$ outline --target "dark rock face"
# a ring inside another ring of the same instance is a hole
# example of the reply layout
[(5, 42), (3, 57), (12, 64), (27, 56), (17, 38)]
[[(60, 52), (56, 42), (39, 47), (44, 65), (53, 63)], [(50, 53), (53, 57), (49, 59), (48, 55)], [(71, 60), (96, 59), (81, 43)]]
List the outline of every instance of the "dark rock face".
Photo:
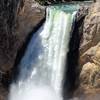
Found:
[[(56, 3), (62, 3), (67, 2), (71, 2), (73, 0), (34, 0), (36, 1), (43, 5), (48, 5)], [(76, 1), (77, 1), (78, 0), (76, 0)]]
[[(67, 87), (68, 85), (68, 91), (65, 89), (64, 93), (65, 99), (66, 100), (68, 94), (72, 96), (70, 97), (74, 96), (78, 98), (75, 99), (82, 100), (99, 100), (100, 98), (99, 93), (100, 95), (100, 24), (99, 26), (100, 22), (100, 3), (98, 2), (96, 3), (91, 5), (85, 18), (82, 30), (81, 31), (81, 26), (78, 20), (78, 24), (75, 25), (77, 30), (80, 30), (78, 31), (74, 31), (74, 36), (72, 36), (71, 50), (70, 51), (68, 54), (69, 59), (68, 64), (67, 76), (69, 82), (65, 83), (65, 85), (63, 86)], [(73, 93), (73, 90), (78, 83), (78, 87)], [(80, 19), (83, 17), (81, 16), (79, 19)], [(78, 62), (78, 57), (80, 58)], [(82, 24), (82, 19), (81, 22)], [(77, 32), (78, 34), (75, 33)], [(79, 13), (78, 15), (80, 15)], [(84, 15), (83, 13), (82, 15)], [(79, 53), (80, 51), (80, 55)], [(71, 94), (70, 93), (71, 90)], [(77, 26), (78, 25), (80, 26)], [(75, 61), (72, 61), (73, 60)]]
[(14, 31), (14, 29), (16, 25), (17, 16), (18, 10), (24, 5), (19, 5), (24, 3), (23, 2), (22, 0), (18, 1), (20, 0), (3, 0), (3, 1), (1, 0), (0, 3), (0, 70), (3, 71), (7, 71), (11, 66), (12, 68), (13, 63), (14, 62), (12, 62), (16, 55), (15, 52), (19, 45), (18, 43), (18, 39), (17, 35)]
[(32, 0), (1, 0), (0, 3), (0, 100), (5, 100), (5, 98), (8, 92), (7, 88), (8, 88), (11, 81), (12, 74), (11, 74), (15, 65), (16, 55), (17, 57), (18, 52), (21, 48), (29, 34), (32, 30), (37, 30), (33, 28), (44, 18), (45, 13), (45, 9), (37, 3)]
[(0, 86), (0, 100), (7, 100), (7, 96), (8, 92), (3, 86)]
[[(10, 71), (14, 64), (16, 58), (17, 52), (20, 48), (24, 42), (29, 33), (33, 30), (33, 29), (44, 17), (45, 12), (43, 8), (37, 4), (31, 1), (32, 0), (28, 1), (30, 0), (22, 1), (18, 2), (18, 0), (17, 1), (11, 0), (13, 1), (6, 2), (2, 2), (0, 1), (1, 12), (0, 15), (0, 70), (1, 74), (5, 73), (6, 75), (6, 72)], [(21, 10), (22, 5), (23, 7)], [(24, 2), (24, 6), (23, 4)]]
[(81, 38), (83, 34), (83, 28), (85, 16), (87, 15), (88, 11), (88, 7), (83, 7), (85, 6), (81, 7), (77, 13), (75, 22), (74, 23), (72, 29), (72, 33), (70, 34), (72, 34), (69, 45), (69, 51), (67, 55), (67, 59), (66, 64), (67, 65), (66, 68), (67, 66), (65, 73), (64, 81), (63, 92), (64, 100), (66, 100), (66, 98), (71, 98), (73, 96), (73, 92), (75, 91), (79, 84), (79, 75), (80, 71), (79, 68), (80, 70), (79, 65), (79, 48), (81, 40)]
[[(17, 51), (17, 50), (19, 47), (19, 38), (15, 31), (16, 24), (17, 20), (17, 17), (18, 13), (23, 6), (24, 2), (23, 0), (1, 0), (0, 3), (0, 96), (2, 92), (1, 93), (2, 87), (8, 87), (8, 86), (10, 79), (11, 75), (10, 77), (10, 71), (12, 70), (10, 70), (13, 66)], [(5, 91), (5, 89), (2, 90)], [(1, 98), (0, 100), (2, 100)]]
[[(16, 53), (21, 44), (24, 40), (27, 35), (44, 16), (44, 12), (45, 12), (39, 5), (33, 2), (32, 1), (32, 0), (29, 1), (29, 0), (24, 1), (20, 0), (21, 1), (17, 0), (7, 0), (9, 1), (4, 0), (2, 1), (0, 1), (0, 70), (4, 71), (8, 71), (13, 65), (14, 59), (15, 61)], [(23, 9), (20, 8), (24, 7), (23, 8)]]
[(16, 55), (17, 49), (19, 48), (19, 44), (18, 42), (19, 38), (15, 32), (14, 30), (16, 26), (17, 16), (18, 10), (19, 12), (22, 7), (24, 2), (22, 1), (24, 0), (0, 0), (0, 100), (4, 100), (6, 97), (7, 93), (7, 89), (4, 87), (8, 86), (10, 75), (9, 70), (10, 72), (10, 70), (13, 66)]

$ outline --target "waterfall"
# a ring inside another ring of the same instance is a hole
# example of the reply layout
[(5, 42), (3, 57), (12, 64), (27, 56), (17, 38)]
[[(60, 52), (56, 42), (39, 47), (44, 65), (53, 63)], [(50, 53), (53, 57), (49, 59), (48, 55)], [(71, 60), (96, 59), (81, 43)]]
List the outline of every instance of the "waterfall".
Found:
[(72, 26), (75, 18), (76, 12), (79, 7), (78, 5), (65, 5), (61, 6), (52, 6), (47, 8), (46, 19), (46, 21), (42, 27), (33, 35), (27, 48), (24, 56), (21, 61), (19, 65), (20, 71), (19, 78), (17, 82), (18, 83), (13, 83), (11, 86), (9, 97), (9, 100), (62, 100), (62, 95), (61, 97), (62, 91), (62, 85), (64, 72), (65, 66), (66, 56), (69, 49), (68, 50), (69, 41), (71, 36)]

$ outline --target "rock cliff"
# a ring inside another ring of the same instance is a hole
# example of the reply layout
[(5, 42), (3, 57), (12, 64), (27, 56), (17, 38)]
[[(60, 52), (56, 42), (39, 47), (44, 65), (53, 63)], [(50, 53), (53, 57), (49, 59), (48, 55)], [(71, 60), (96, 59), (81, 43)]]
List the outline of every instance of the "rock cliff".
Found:
[[(83, 94), (91, 95), (91, 94), (93, 95), (100, 94), (100, 2), (98, 2), (93, 4), (92, 4), (90, 8), (89, 9), (88, 15), (85, 18), (84, 23), (83, 34), (80, 47), (80, 62), (79, 60), (80, 66), (80, 71), (81, 69), (80, 76), (80, 87), (83, 92)], [(100, 97), (98, 98), (92, 100), (99, 100), (100, 98)]]
[[(41, 21), (42, 20), (44, 19), (45, 11), (44, 7), (41, 6), (36, 2), (32, 0), (13, 0), (9, 0), (6, 2), (0, 1), (0, 100), (5, 100), (7, 96), (7, 94), (9, 90), (9, 86), (11, 82), (12, 78), (13, 69), (17, 66), (15, 64), (17, 56), (18, 55), (23, 55), (20, 53), (24, 52), (24, 50), (19, 53), (19, 52), (25, 43), (29, 35), (36, 30), (39, 26), (38, 26)], [(9, 5), (10, 4), (12, 5)]]

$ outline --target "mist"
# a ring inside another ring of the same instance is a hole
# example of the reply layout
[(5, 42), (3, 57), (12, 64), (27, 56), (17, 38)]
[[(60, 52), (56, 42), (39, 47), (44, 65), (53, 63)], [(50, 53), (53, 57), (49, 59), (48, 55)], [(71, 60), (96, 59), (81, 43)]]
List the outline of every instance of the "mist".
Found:
[(17, 84), (12, 84), (11, 86), (11, 90), (9, 96), (9, 100), (62, 100), (60, 96), (56, 93), (52, 87), (48, 86), (38, 86), (34, 85), (29, 82), (25, 82), (27, 83), (22, 84), (24, 83), (21, 84), (20, 82), (17, 86)]

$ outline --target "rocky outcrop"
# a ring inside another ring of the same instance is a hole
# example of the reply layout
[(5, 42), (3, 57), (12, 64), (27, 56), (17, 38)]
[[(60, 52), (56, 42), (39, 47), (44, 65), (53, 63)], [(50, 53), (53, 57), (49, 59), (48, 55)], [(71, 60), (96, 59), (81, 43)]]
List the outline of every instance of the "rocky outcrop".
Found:
[(80, 52), (81, 50), (80, 54), (82, 54), (91, 47), (96, 45), (100, 40), (100, 35), (99, 37), (100, 33), (100, 5), (99, 7), (100, 3), (99, 2), (94, 4), (90, 7), (88, 15), (86, 17), (84, 22), (84, 26), (83, 30), (84, 32), (83, 33), (83, 37), (82, 42), (80, 48)]
[[(92, 47), (84, 53), (81, 57), (81, 64), (82, 70), (80, 74), (80, 80), (81, 84), (80, 84), (83, 89), (84, 87), (85, 91), (90, 92), (93, 90), (93, 91), (96, 90), (100, 90), (100, 41), (96, 46)], [(100, 91), (99, 92), (100, 94)]]
[[(80, 76), (80, 87), (83, 88), (84, 91), (81, 92), (91, 93), (91, 91), (95, 91), (94, 94), (100, 94), (100, 5), (99, 7), (100, 3), (98, 2), (94, 4), (93, 3), (89, 10), (89, 12), (84, 21), (83, 35), (80, 48), (80, 67), (81, 71)], [(98, 100), (97, 98), (96, 100)]]
[(82, 71), (80, 75), (80, 81), (83, 83), (80, 85), (88, 85), (90, 88), (90, 86), (93, 87), (91, 86), (98, 88), (100, 88), (100, 70), (99, 66), (96, 65), (96, 64), (88, 62), (89, 63), (87, 63), (83, 66)]
[(45, 16), (45, 7), (44, 7), (40, 5), (36, 2), (33, 0), (25, 0), (23, 9), (19, 12), (18, 19), (18, 24), (16, 28), (16, 32), (19, 33), (21, 34), (19, 34), (20, 38), (19, 40), (21, 41), (25, 40), (25, 36), (26, 38), (28, 34), (33, 30), (34, 30), (34, 26), (35, 28), (36, 26)]

